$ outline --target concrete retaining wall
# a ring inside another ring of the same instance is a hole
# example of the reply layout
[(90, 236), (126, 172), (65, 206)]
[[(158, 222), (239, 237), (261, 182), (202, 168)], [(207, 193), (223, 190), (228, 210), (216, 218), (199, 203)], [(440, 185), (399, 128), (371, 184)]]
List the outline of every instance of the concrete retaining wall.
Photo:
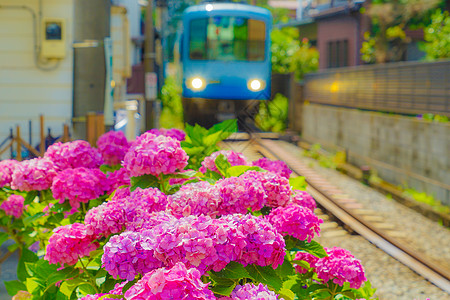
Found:
[(450, 205), (450, 124), (426, 121), (415, 118), (329, 106), (314, 104), (306, 104), (303, 108), (303, 137), (307, 140), (327, 146), (335, 146), (345, 149), (348, 154), (348, 161), (356, 165), (368, 165), (377, 171), (378, 176), (391, 183), (411, 187), (418, 191), (424, 191), (434, 196), (444, 204)]

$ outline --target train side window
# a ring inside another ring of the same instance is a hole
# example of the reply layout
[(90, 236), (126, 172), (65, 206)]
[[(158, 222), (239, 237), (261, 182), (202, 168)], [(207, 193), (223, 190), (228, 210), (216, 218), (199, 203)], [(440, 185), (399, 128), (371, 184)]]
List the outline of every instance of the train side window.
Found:
[(208, 22), (208, 18), (202, 18), (200, 19), (195, 19), (190, 22), (189, 39), (189, 58), (196, 60), (203, 60), (207, 59), (207, 46), (206, 33), (206, 29)]
[(248, 61), (263, 61), (265, 57), (265, 36), (266, 32), (265, 23), (259, 20), (249, 19), (248, 22)]

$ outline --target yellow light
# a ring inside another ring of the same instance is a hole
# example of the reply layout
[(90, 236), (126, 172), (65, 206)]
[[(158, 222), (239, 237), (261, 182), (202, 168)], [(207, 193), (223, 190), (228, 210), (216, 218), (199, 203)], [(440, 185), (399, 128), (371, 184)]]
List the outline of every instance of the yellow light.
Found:
[(203, 85), (203, 83), (201, 79), (199, 78), (195, 78), (192, 80), (192, 84), (193, 88), (198, 89), (200, 89)]
[(198, 90), (196, 91), (202, 90), (206, 87), (205, 80), (199, 77), (194, 77), (190, 79), (187, 82), (188, 87), (193, 90)]
[(265, 86), (264, 81), (257, 79), (250, 79), (248, 83), (248, 88), (253, 91), (257, 91), (262, 90)]
[(337, 82), (333, 82), (330, 87), (330, 91), (333, 93), (335, 93), (339, 91), (339, 86)]

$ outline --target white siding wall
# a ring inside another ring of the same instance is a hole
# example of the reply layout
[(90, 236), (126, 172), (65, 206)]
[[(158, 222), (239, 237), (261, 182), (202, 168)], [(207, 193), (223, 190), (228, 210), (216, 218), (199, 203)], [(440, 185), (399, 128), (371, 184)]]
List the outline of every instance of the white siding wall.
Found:
[[(33, 146), (39, 142), (39, 115), (43, 114), (45, 118), (45, 130), (50, 127), (54, 136), (61, 135), (64, 122), (69, 124), (72, 114), (73, 62), (72, 42), (73, 38), (73, 0), (43, 0), (43, 17), (62, 18), (66, 20), (66, 56), (55, 70), (49, 71), (43, 71), (37, 68), (34, 63), (33, 19), (29, 11), (22, 9), (5, 9), (7, 5), (27, 6), (33, 9), (38, 15), (38, 0), (0, 0), (0, 143), (7, 136), (11, 127), (21, 126), (22, 138), (28, 142), (28, 120), (33, 121)], [(6, 158), (4, 154), (1, 158)]]

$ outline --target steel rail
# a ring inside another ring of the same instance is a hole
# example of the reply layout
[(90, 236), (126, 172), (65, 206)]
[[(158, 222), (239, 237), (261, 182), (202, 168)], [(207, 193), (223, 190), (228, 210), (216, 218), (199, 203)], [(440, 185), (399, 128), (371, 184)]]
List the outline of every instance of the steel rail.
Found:
[[(446, 292), (450, 294), (450, 270), (446, 269), (430, 260), (430, 259), (419, 252), (404, 244), (374, 226), (349, 209), (334, 201), (332, 196), (325, 191), (321, 191), (320, 186), (310, 181), (305, 177), (308, 184), (308, 191), (321, 206), (354, 231), (382, 250)], [(252, 139), (257, 145), (269, 152), (272, 156), (284, 161), (297, 175), (302, 176), (304, 169), (294, 163), (298, 158), (280, 147), (274, 147), (273, 142), (270, 149), (261, 139), (253, 136)]]

